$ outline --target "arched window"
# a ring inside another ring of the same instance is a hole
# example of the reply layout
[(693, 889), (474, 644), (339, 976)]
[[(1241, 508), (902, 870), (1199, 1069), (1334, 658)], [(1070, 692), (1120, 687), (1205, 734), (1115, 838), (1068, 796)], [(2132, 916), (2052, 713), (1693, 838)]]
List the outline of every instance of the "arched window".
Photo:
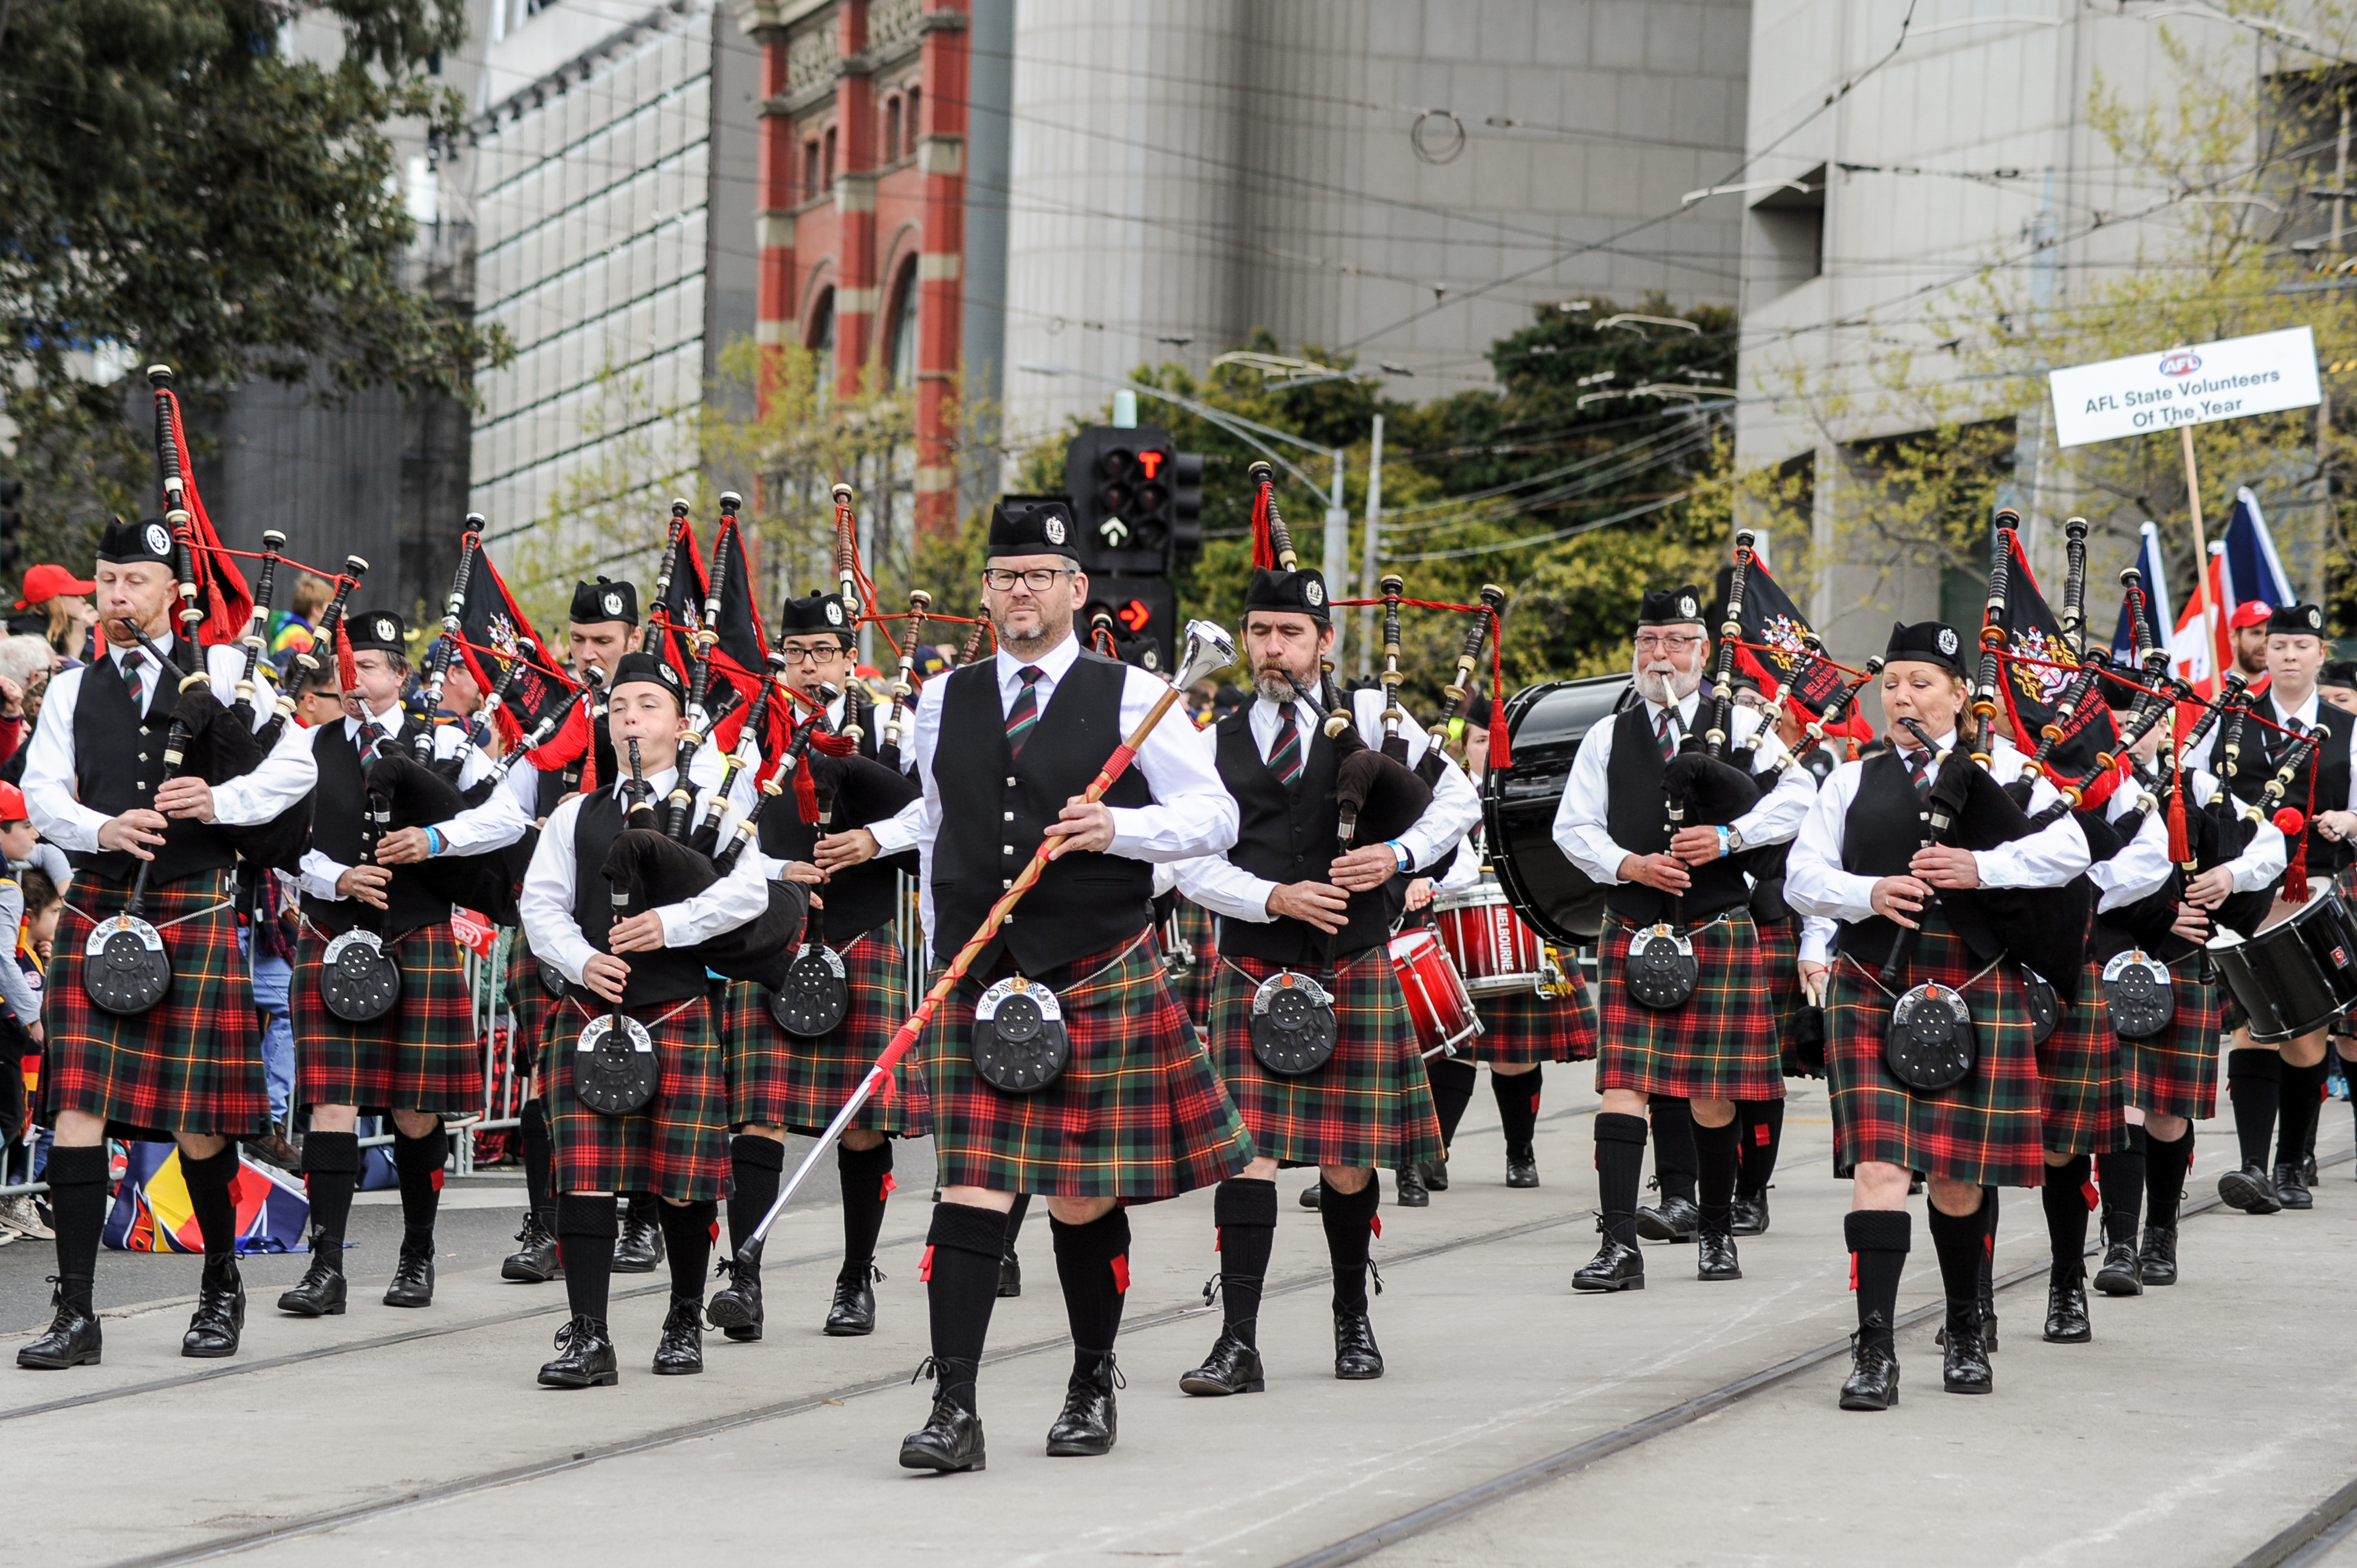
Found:
[(835, 378), (835, 331), (834, 290), (830, 288), (821, 293), (812, 310), (812, 321), (808, 340), (813, 356), (818, 400), (822, 407), (830, 404)]
[(837, 145), (837, 129), (831, 125), (824, 132), (823, 145), (823, 175), (825, 188), (830, 190), (835, 178)]
[(918, 367), (919, 329), (918, 323), (919, 293), (915, 260), (912, 256), (901, 270), (890, 327), (888, 360), (890, 387), (897, 391), (913, 387)]
[(821, 153), (819, 140), (813, 138), (803, 144), (803, 199), (814, 201), (823, 192), (821, 178)]
[(906, 91), (905, 156), (914, 156), (920, 134), (920, 88), (912, 83)]
[(900, 156), (902, 103), (898, 95), (888, 99), (885, 110), (885, 128), (881, 161), (889, 162)]

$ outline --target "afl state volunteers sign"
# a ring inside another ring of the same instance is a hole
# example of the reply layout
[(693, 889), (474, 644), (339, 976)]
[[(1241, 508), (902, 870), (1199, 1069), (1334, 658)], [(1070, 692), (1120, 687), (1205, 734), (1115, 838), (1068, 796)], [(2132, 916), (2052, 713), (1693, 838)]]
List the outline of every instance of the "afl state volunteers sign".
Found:
[(2301, 328), (2186, 347), (2050, 371), (2050, 379), (2060, 446), (2070, 446), (2207, 423), (2315, 405), (2320, 395), (2311, 328)]

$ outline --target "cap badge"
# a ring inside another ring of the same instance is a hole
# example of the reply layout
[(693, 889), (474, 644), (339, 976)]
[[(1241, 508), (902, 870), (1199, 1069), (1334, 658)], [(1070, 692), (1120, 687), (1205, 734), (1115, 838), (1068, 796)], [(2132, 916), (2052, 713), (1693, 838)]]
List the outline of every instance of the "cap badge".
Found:
[(159, 556), (168, 555), (171, 546), (171, 536), (161, 524), (150, 523), (144, 532), (146, 547), (151, 553)]
[(1063, 521), (1060, 517), (1050, 516), (1044, 520), (1044, 532), (1049, 543), (1060, 545), (1065, 542), (1066, 532)]
[(1688, 617), (1695, 616), (1698, 612), (1698, 606), (1694, 596), (1690, 595), (1682, 595), (1678, 601), (1678, 608), (1681, 615)]
[(1953, 628), (1943, 627), (1938, 633), (1936, 640), (1940, 650), (1945, 656), (1953, 657), (1958, 652), (1959, 641), (1956, 632)]
[(839, 627), (844, 624), (844, 612), (841, 605), (837, 601), (830, 600), (824, 604), (824, 613), (829, 625)]
[(1303, 589), (1304, 596), (1308, 603), (1314, 607), (1321, 606), (1325, 603), (1326, 595), (1321, 583), (1315, 579), (1308, 579), (1304, 584)]
[(608, 592), (603, 595), (601, 602), (603, 609), (610, 615), (619, 615), (624, 607), (622, 596), (617, 592)]
[(2306, 618), (2311, 628), (2320, 629), (2321, 624), (2320, 609), (2312, 606), (2308, 608)]
[(393, 641), (396, 636), (396, 628), (393, 622), (387, 618), (379, 618), (375, 622), (375, 636), (381, 641)]

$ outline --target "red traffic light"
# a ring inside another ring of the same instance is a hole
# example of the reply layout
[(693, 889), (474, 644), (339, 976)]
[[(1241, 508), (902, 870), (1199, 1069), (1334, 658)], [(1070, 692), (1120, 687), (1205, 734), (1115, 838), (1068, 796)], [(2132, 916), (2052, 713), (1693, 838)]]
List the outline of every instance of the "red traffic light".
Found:
[(1150, 480), (1157, 478), (1159, 467), (1166, 455), (1157, 450), (1148, 449), (1138, 452), (1135, 459), (1145, 477)]
[(1135, 634), (1142, 634), (1151, 621), (1151, 610), (1141, 601), (1134, 596), (1115, 611), (1116, 618)]

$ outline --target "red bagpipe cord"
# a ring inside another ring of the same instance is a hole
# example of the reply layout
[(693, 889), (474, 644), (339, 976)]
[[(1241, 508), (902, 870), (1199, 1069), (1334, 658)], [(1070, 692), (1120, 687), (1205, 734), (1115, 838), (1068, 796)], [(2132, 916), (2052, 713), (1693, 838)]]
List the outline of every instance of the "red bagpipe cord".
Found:
[(1273, 483), (1265, 483), (1256, 489), (1252, 514), (1253, 565), (1257, 568), (1276, 569), (1279, 564), (1273, 543), (1270, 511), (1273, 502)]
[(1496, 769), (1511, 768), (1512, 761), (1502, 687), (1502, 616), (1492, 613), (1491, 644), (1493, 680), (1489, 725), (1490, 745), (1487, 766)]

